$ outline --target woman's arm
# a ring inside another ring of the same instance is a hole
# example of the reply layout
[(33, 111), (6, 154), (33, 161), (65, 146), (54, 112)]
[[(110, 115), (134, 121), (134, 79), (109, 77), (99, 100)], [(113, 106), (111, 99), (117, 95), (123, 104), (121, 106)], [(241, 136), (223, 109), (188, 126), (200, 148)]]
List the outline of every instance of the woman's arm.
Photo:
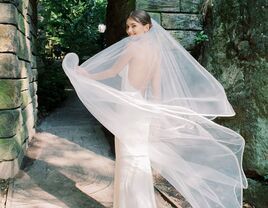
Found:
[(101, 80), (111, 78), (115, 76), (121, 71), (122, 71), (127, 64), (133, 56), (130, 46), (129, 46), (110, 69), (108, 69), (102, 72), (90, 74), (86, 70), (81, 67), (78, 67), (78, 73), (91, 79), (97, 80)]
[(77, 68), (77, 73), (91, 79), (97, 80), (101, 80), (110, 78), (115, 76), (116, 75), (115, 72), (116, 72), (113, 68), (106, 70), (102, 72), (91, 74), (88, 72), (83, 68), (79, 66)]

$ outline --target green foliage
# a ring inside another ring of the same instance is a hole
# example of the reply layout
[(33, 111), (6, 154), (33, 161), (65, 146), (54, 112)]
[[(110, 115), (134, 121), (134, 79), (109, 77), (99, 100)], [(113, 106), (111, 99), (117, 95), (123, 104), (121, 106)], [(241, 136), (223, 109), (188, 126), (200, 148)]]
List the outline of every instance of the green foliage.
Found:
[(66, 93), (65, 88), (68, 84), (68, 80), (63, 71), (61, 65), (60, 61), (48, 60), (47, 59), (44, 66), (39, 68), (38, 81), (38, 89), (37, 93), (38, 97), (39, 111), (40, 115), (38, 116), (42, 116), (44, 115), (48, 112), (59, 106), (62, 101), (66, 98)]
[(98, 31), (98, 25), (105, 22), (107, 0), (39, 0), (38, 33), (38, 50), (40, 61), (38, 71), (38, 90), (39, 116), (43, 116), (56, 107), (65, 99), (66, 95), (65, 89), (69, 82), (61, 66), (61, 60), (54, 60), (55, 55), (55, 46), (59, 46), (61, 52), (66, 53), (70, 51), (77, 53), (81, 58), (88, 57), (93, 55), (102, 49), (102, 44), (103, 38)]
[(200, 44), (201, 43), (209, 40), (208, 36), (203, 32), (205, 31), (201, 31), (196, 34), (195, 39), (194, 39), (196, 44)]
[(101, 49), (101, 35), (98, 31), (98, 23), (104, 23), (105, 19), (106, 5), (107, 4), (106, 0), (63, 0), (59, 1), (51, 0), (40, 0), (39, 7), (39, 35), (40, 53), (50, 57), (53, 45), (59, 44), (68, 51), (72, 51), (77, 53), (81, 56), (87, 55), (88, 56), (93, 55)]

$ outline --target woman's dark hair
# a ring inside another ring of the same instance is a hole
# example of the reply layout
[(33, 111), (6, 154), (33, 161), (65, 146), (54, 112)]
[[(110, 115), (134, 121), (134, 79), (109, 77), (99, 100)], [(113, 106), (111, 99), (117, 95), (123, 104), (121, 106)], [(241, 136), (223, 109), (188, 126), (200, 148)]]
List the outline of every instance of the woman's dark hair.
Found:
[(141, 23), (143, 25), (149, 24), (151, 29), (152, 24), (150, 15), (145, 11), (143, 10), (136, 10), (132, 11), (129, 15), (128, 18), (130, 18), (137, 22)]

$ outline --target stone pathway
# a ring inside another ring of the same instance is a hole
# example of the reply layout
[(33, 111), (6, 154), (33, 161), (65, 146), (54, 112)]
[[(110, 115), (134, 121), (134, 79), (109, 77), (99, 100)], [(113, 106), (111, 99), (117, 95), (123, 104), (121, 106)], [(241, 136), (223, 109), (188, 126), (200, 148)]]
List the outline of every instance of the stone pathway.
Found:
[[(22, 170), (16, 178), (10, 184), (7, 196), (6, 208), (82, 208), (95, 208), (112, 207), (113, 191), (113, 181), (114, 159), (108, 142), (100, 125), (81, 103), (73, 91), (67, 100), (60, 109), (58, 109), (45, 119), (37, 129), (38, 132), (30, 143)], [(175, 207), (167, 202), (167, 198), (156, 188), (157, 203), (159, 208), (164, 208)]]

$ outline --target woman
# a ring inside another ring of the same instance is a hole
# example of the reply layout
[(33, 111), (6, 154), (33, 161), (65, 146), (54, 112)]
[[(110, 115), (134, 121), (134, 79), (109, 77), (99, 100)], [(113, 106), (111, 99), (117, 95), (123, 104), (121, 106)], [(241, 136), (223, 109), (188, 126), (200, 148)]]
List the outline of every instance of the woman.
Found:
[(91, 113), (108, 129), (116, 136), (116, 161), (114, 203), (114, 208), (155, 208), (156, 204), (154, 196), (152, 174), (151, 167), (162, 175), (179, 191), (194, 208), (213, 208), (217, 207), (232, 208), (242, 207), (242, 189), (247, 187), (247, 182), (242, 169), (242, 158), (244, 147), (244, 141), (242, 137), (233, 131), (212, 122), (209, 118), (219, 116), (233, 116), (234, 112), (226, 97), (223, 87), (176, 41), (144, 11), (137, 10), (131, 13), (127, 19), (126, 26), (128, 37), (109, 47), (88, 60), (78, 67), (78, 57), (74, 54), (67, 54), (63, 62), (63, 67), (76, 90), (79, 97)]

